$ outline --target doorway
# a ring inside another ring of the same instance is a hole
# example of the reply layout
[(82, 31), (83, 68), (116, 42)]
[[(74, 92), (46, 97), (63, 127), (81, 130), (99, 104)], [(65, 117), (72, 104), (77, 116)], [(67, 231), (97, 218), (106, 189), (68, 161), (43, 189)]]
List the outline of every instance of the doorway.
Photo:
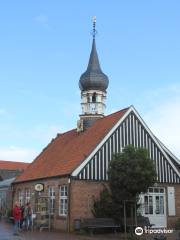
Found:
[(150, 188), (149, 188), (147, 193), (140, 196), (141, 210), (141, 214), (144, 216), (149, 218), (151, 224), (154, 224), (153, 228), (158, 228), (167, 227), (166, 208), (165, 189), (160, 187), (152, 187)]

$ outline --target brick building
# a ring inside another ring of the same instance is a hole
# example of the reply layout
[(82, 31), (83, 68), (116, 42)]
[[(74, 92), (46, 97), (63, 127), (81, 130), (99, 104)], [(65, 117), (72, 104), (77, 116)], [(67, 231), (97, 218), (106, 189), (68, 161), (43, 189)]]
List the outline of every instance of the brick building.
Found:
[(22, 204), (27, 201), (31, 201), (34, 211), (38, 213), (40, 204), (38, 200), (47, 198), (49, 203), (49, 208), (53, 216), (52, 223), (55, 228), (64, 229), (73, 229), (73, 224), (75, 219), (92, 217), (92, 209), (93, 197), (98, 197), (104, 183), (108, 182), (108, 177), (107, 173), (108, 165), (112, 158), (113, 153), (121, 152), (124, 147), (130, 144), (136, 147), (142, 147), (147, 149), (150, 157), (155, 164), (157, 175), (157, 181), (155, 185), (148, 189), (146, 194), (141, 195), (141, 211), (143, 215), (148, 216), (150, 220), (157, 227), (163, 227), (172, 226), (180, 215), (180, 173), (179, 169), (180, 163), (178, 159), (164, 146), (160, 140), (156, 138), (133, 106), (121, 110), (104, 117), (106, 93), (109, 81), (107, 76), (101, 70), (96, 49), (95, 38), (95, 21), (94, 23), (92, 48), (87, 69), (81, 76), (79, 83), (81, 94), (82, 113), (79, 120), (76, 128), (62, 134), (58, 134), (39, 155), (31, 164), (26, 171), (17, 178), (13, 185), (14, 191), (14, 200), (18, 200)]
[(12, 209), (12, 190), (11, 186), (12, 182), (16, 179), (15, 178), (11, 178), (9, 179), (5, 179), (7, 180), (0, 181), (0, 215), (3, 216), (7, 216), (9, 211)]
[(0, 164), (0, 211), (1, 215), (6, 215), (8, 211), (12, 208), (12, 190), (11, 185), (13, 181), (14, 181), (16, 176), (20, 175), (27, 167), (30, 164), (28, 163), (20, 162), (6, 161), (2, 161), (1, 159)]
[(7, 179), (9, 179), (15, 177), (21, 173), (26, 169), (29, 164), (30, 163), (18, 162), (10, 161), (6, 161), (0, 160), (0, 179), (1, 181)]

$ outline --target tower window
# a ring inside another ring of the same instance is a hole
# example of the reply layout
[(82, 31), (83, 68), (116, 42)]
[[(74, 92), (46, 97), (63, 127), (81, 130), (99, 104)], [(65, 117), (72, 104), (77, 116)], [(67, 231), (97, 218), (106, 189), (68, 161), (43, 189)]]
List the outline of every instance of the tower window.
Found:
[(90, 97), (88, 93), (87, 98), (87, 102), (90, 103)]
[(93, 93), (92, 98), (92, 102), (95, 103), (96, 101), (96, 97), (97, 99), (96, 93)]

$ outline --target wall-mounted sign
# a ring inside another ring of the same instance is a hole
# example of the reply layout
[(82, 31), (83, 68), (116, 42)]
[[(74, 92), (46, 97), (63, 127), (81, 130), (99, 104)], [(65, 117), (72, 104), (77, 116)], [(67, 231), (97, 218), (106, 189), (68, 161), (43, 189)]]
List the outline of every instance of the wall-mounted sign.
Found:
[(37, 183), (35, 186), (35, 191), (40, 192), (44, 190), (44, 184), (40, 183)]

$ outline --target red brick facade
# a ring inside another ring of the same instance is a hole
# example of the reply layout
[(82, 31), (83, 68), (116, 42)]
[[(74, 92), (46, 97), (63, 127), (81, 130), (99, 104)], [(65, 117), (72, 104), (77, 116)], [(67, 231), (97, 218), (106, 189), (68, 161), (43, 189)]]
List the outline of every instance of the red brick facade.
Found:
[(24, 192), (27, 188), (31, 189), (31, 198), (30, 200), (33, 210), (35, 209), (35, 193), (34, 186), (38, 183), (43, 183), (44, 185), (44, 190), (41, 194), (41, 196), (48, 196), (48, 188), (49, 186), (53, 186), (55, 190), (55, 212), (53, 217), (51, 220), (51, 225), (56, 229), (60, 229), (66, 231), (68, 230), (68, 217), (60, 217), (59, 214), (59, 187), (63, 185), (68, 185), (68, 178), (53, 178), (55, 179), (50, 179), (33, 181), (16, 184), (13, 185), (14, 198), (14, 202), (17, 201), (18, 201), (18, 190), (23, 190)]
[(103, 188), (103, 186), (102, 182), (88, 181), (82, 181), (77, 180), (79, 181), (72, 181), (71, 186), (70, 206), (71, 212), (70, 211), (70, 216), (71, 230), (72, 228), (74, 219), (90, 218), (93, 217), (92, 211), (93, 203), (93, 199), (98, 197), (100, 192)]
[[(172, 228), (174, 227), (176, 222), (178, 219), (179, 217), (180, 219), (180, 184), (172, 184), (167, 186), (171, 186), (175, 188), (175, 207), (176, 211), (175, 209), (176, 216), (168, 216), (168, 208), (167, 211), (167, 223), (168, 227), (172, 227)], [(166, 197), (166, 201), (168, 201), (167, 199)], [(167, 204), (166, 204), (167, 206), (169, 205)]]
[[(93, 199), (98, 197), (100, 192), (103, 188), (103, 182), (76, 180), (71, 180), (71, 182), (68, 181), (68, 178), (55, 178), (53, 179), (45, 180), (28, 182), (24, 183), (14, 184), (14, 201), (18, 199), (18, 189), (22, 189), (31, 188), (31, 203), (34, 209), (34, 199), (35, 201), (34, 192), (34, 187), (36, 183), (44, 183), (45, 189), (42, 195), (48, 195), (47, 190), (48, 192), (48, 186), (55, 186), (55, 212), (51, 222), (53, 227), (53, 228), (60, 229), (65, 231), (74, 230), (74, 219), (81, 219), (91, 217), (93, 217), (92, 213)], [(161, 184), (160, 187), (165, 187), (166, 191), (166, 199), (167, 205), (166, 203), (167, 223), (168, 227), (174, 227), (175, 223), (180, 216), (180, 184), (169, 185), (165, 185)], [(59, 216), (59, 187), (63, 185), (68, 185), (68, 200), (69, 198), (68, 205), (69, 209), (68, 214), (66, 217)], [(168, 211), (167, 186), (173, 186), (175, 189), (175, 198), (176, 216), (168, 216)]]
[[(93, 198), (98, 197), (100, 192), (103, 188), (103, 184), (101, 182), (85, 181), (81, 181), (71, 180), (71, 183), (69, 183), (68, 178), (54, 178), (54, 179), (26, 182), (13, 185), (14, 201), (18, 201), (18, 190), (23, 190), (24, 192), (27, 188), (31, 189), (31, 199), (30, 199), (33, 209), (35, 209), (35, 192), (34, 187), (36, 183), (44, 183), (44, 192), (40, 194), (48, 197), (48, 186), (55, 186), (55, 213), (51, 222), (53, 226), (53, 228), (67, 231), (68, 230), (73, 230), (74, 226), (74, 219), (80, 219), (89, 217), (93, 217), (92, 212)], [(69, 202), (68, 203), (70, 211), (68, 211), (68, 216), (64, 217), (59, 216), (59, 187), (63, 185), (68, 185)]]

